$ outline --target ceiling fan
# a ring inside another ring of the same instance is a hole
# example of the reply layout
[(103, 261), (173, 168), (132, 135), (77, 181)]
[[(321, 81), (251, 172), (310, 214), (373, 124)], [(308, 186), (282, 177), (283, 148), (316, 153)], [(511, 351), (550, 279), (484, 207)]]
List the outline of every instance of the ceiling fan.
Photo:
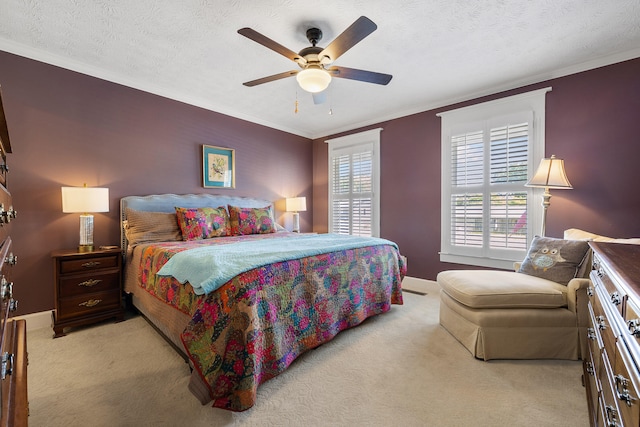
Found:
[(377, 25), (367, 17), (361, 16), (325, 48), (317, 46), (322, 37), (322, 31), (317, 28), (311, 28), (306, 31), (306, 36), (312, 46), (307, 47), (296, 53), (250, 28), (241, 28), (238, 33), (290, 59), (298, 64), (301, 70), (293, 70), (242, 83), (246, 86), (251, 87), (289, 77), (295, 76), (301, 88), (315, 95), (326, 89), (331, 81), (332, 77), (343, 78), (382, 85), (386, 85), (392, 79), (392, 75), (338, 66), (329, 66), (344, 53), (377, 29)]

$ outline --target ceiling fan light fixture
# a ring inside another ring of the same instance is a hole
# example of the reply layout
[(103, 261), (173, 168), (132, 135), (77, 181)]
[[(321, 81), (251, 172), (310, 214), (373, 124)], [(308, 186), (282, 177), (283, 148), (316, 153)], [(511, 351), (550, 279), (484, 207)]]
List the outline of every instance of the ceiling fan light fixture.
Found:
[(331, 75), (326, 71), (320, 68), (307, 68), (297, 73), (296, 78), (298, 83), (302, 89), (308, 92), (315, 93), (321, 92), (327, 88), (331, 81)]

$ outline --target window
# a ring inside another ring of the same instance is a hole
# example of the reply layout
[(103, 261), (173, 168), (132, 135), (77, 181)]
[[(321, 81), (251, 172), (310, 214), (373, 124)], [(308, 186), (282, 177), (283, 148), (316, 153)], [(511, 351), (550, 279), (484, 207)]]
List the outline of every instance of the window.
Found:
[(539, 191), (523, 186), (534, 172), (544, 154), (544, 135), (545, 95), (551, 88), (539, 90), (438, 114), (442, 119), (442, 200), (441, 261), (511, 269), (514, 261), (523, 260), (529, 244), (536, 231), (540, 229), (542, 210), (540, 199), (533, 196)]
[(326, 141), (329, 145), (329, 233), (379, 237), (379, 156), (380, 134), (381, 128), (376, 129)]

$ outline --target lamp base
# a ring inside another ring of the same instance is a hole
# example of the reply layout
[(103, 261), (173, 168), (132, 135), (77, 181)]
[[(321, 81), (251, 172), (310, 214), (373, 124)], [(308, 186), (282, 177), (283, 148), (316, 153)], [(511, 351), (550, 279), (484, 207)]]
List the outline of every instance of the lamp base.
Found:
[(299, 218), (299, 214), (298, 212), (294, 212), (293, 215), (293, 227), (292, 231), (295, 232), (300, 232)]
[(89, 214), (81, 214), (80, 217), (79, 243), (78, 250), (80, 252), (89, 252), (93, 251), (94, 247), (93, 235), (94, 225), (94, 219), (93, 215)]

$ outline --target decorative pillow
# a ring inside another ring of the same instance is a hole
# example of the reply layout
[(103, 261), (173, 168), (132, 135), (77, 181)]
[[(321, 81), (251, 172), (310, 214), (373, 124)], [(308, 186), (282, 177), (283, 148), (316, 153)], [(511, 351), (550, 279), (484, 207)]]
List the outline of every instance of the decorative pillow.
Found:
[(244, 208), (228, 205), (231, 227), (231, 233), (235, 235), (264, 234), (276, 232), (276, 226), (271, 211), (271, 206), (260, 208)]
[(560, 284), (567, 285), (569, 281), (577, 276), (580, 266), (587, 256), (589, 248), (587, 241), (569, 240), (535, 236), (532, 242), (526, 257), (519, 269), (518, 272), (550, 280)]
[(216, 208), (207, 207), (199, 208), (187, 208), (175, 207), (177, 220), (182, 233), (184, 240), (197, 240), (225, 236), (229, 236), (229, 216), (224, 206)]
[(128, 208), (126, 212), (127, 217), (127, 221), (124, 228), (127, 239), (130, 245), (148, 242), (182, 240), (181, 233), (174, 213), (152, 212), (140, 211)]

